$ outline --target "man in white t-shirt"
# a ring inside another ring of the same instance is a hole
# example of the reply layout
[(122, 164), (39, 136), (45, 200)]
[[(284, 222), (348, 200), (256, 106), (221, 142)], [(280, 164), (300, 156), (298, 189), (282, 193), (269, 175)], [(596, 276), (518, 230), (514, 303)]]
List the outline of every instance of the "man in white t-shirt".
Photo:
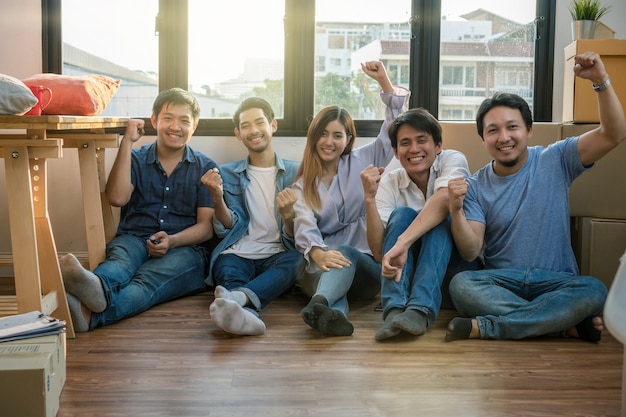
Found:
[(273, 150), (272, 138), (277, 129), (277, 122), (270, 104), (262, 98), (252, 97), (243, 101), (233, 116), (235, 134), (248, 151), (248, 158), (226, 164), (205, 174), (201, 180), (211, 191), (215, 204), (214, 228), (217, 236), (222, 239), (212, 253), (207, 284), (215, 287), (215, 299), (209, 308), (212, 319), (218, 326), (229, 333), (243, 335), (259, 335), (265, 333), (265, 325), (259, 316), (260, 310), (291, 287), (295, 283), (297, 266), (303, 257), (295, 248), (293, 240), (293, 205), (297, 198), (291, 187), (300, 163), (281, 159)]
[[(389, 127), (389, 134), (395, 155), (403, 167), (383, 175), (384, 168), (370, 166), (361, 173), (364, 188), (367, 217), (368, 242), (375, 258), (382, 263), (382, 283), (381, 296), (384, 323), (375, 336), (376, 340), (384, 340), (405, 332), (418, 336), (424, 334), (437, 317), (442, 301), (441, 287), (454, 249), (449, 227), (447, 183), (449, 179), (470, 174), (466, 157), (459, 151), (442, 149), (442, 133), (438, 120), (424, 109), (418, 107), (398, 116)], [(475, 264), (462, 265), (459, 256), (452, 256), (459, 265), (454, 268), (475, 268)]]

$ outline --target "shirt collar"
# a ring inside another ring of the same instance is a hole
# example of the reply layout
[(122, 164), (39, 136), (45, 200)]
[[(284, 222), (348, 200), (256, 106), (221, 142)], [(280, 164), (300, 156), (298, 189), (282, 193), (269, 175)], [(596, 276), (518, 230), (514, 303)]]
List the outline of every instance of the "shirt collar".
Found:
[[(158, 160), (156, 152), (157, 142), (158, 141), (154, 141), (153, 143), (149, 145), (148, 150), (146, 154), (146, 162), (149, 164), (157, 163), (155, 162)], [(190, 163), (193, 163), (197, 160), (186, 144), (184, 150), (184, 157), (181, 159)]]
[[(436, 173), (440, 171), (441, 162), (440, 157), (441, 153), (437, 154), (433, 163), (429, 170), (429, 185), (436, 176)], [(413, 182), (404, 168), (399, 179), (398, 185), (400, 189), (405, 189), (409, 187)]]
[[(240, 161), (238, 165), (235, 167), (234, 172), (239, 173), (246, 171), (249, 165), (249, 158), (244, 158), (244, 159)], [(275, 153), (274, 153), (276, 164), (277, 170), (280, 171), (285, 171), (285, 166), (283, 160)]]

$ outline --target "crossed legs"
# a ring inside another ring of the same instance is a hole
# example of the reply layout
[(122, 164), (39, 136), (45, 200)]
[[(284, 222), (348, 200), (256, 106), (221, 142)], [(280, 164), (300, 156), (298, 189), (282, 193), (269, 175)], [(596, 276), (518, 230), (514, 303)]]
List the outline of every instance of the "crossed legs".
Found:
[(464, 317), (456, 317), (449, 323), (446, 337), (446, 341), (470, 338), (497, 339), (520, 339), (548, 335), (563, 335), (593, 342), (599, 341), (604, 327), (600, 314), (608, 291), (602, 282), (592, 277), (573, 275), (535, 269), (493, 269), (495, 270), (467, 271), (457, 274), (450, 283), (450, 291), (455, 307)]

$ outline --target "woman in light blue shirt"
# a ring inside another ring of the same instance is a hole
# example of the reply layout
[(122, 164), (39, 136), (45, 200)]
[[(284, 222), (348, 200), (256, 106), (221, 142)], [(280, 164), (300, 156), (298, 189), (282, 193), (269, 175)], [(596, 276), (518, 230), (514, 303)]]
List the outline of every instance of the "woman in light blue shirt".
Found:
[(388, 165), (394, 155), (387, 132), (387, 125), (404, 110), (410, 94), (408, 90), (393, 86), (382, 63), (377, 61), (370, 61), (361, 65), (364, 72), (378, 82), (381, 87), (381, 98), (386, 105), (385, 121), (376, 140), (364, 146), (353, 150), (356, 132), (353, 120), (346, 110), (336, 106), (327, 106), (316, 115), (309, 127), (306, 146), (294, 188), (298, 196), (295, 208), (294, 234), (297, 249), (304, 254), (305, 262), (298, 278), (298, 284), (312, 299), (301, 313), (303, 319), (309, 326), (325, 335), (347, 336), (352, 334), (354, 326), (347, 320), (348, 310), (347, 296), (356, 299), (367, 299), (376, 295), (380, 288), (380, 265), (373, 258), (367, 242), (364, 197), (360, 176), (360, 172), (371, 164), (380, 168)]

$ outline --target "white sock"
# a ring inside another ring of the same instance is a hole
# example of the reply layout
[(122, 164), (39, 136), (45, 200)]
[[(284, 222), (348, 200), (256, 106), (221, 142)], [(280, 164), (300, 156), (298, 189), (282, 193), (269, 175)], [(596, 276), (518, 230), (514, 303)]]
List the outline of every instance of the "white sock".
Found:
[(70, 293), (66, 293), (67, 300), (73, 325), (75, 332), (89, 332), (89, 323), (84, 315), (82, 311), (82, 307), (81, 302), (77, 297)]
[(216, 298), (209, 308), (210, 314), (213, 322), (225, 331), (233, 334), (242, 335), (260, 335), (264, 334), (266, 328), (264, 322), (254, 314), (241, 306), (235, 301), (224, 298)]
[(221, 286), (216, 286), (214, 294), (216, 298), (221, 298), (229, 300), (234, 301), (242, 307), (246, 305), (248, 301), (246, 294), (240, 291), (230, 291), (225, 288)]

